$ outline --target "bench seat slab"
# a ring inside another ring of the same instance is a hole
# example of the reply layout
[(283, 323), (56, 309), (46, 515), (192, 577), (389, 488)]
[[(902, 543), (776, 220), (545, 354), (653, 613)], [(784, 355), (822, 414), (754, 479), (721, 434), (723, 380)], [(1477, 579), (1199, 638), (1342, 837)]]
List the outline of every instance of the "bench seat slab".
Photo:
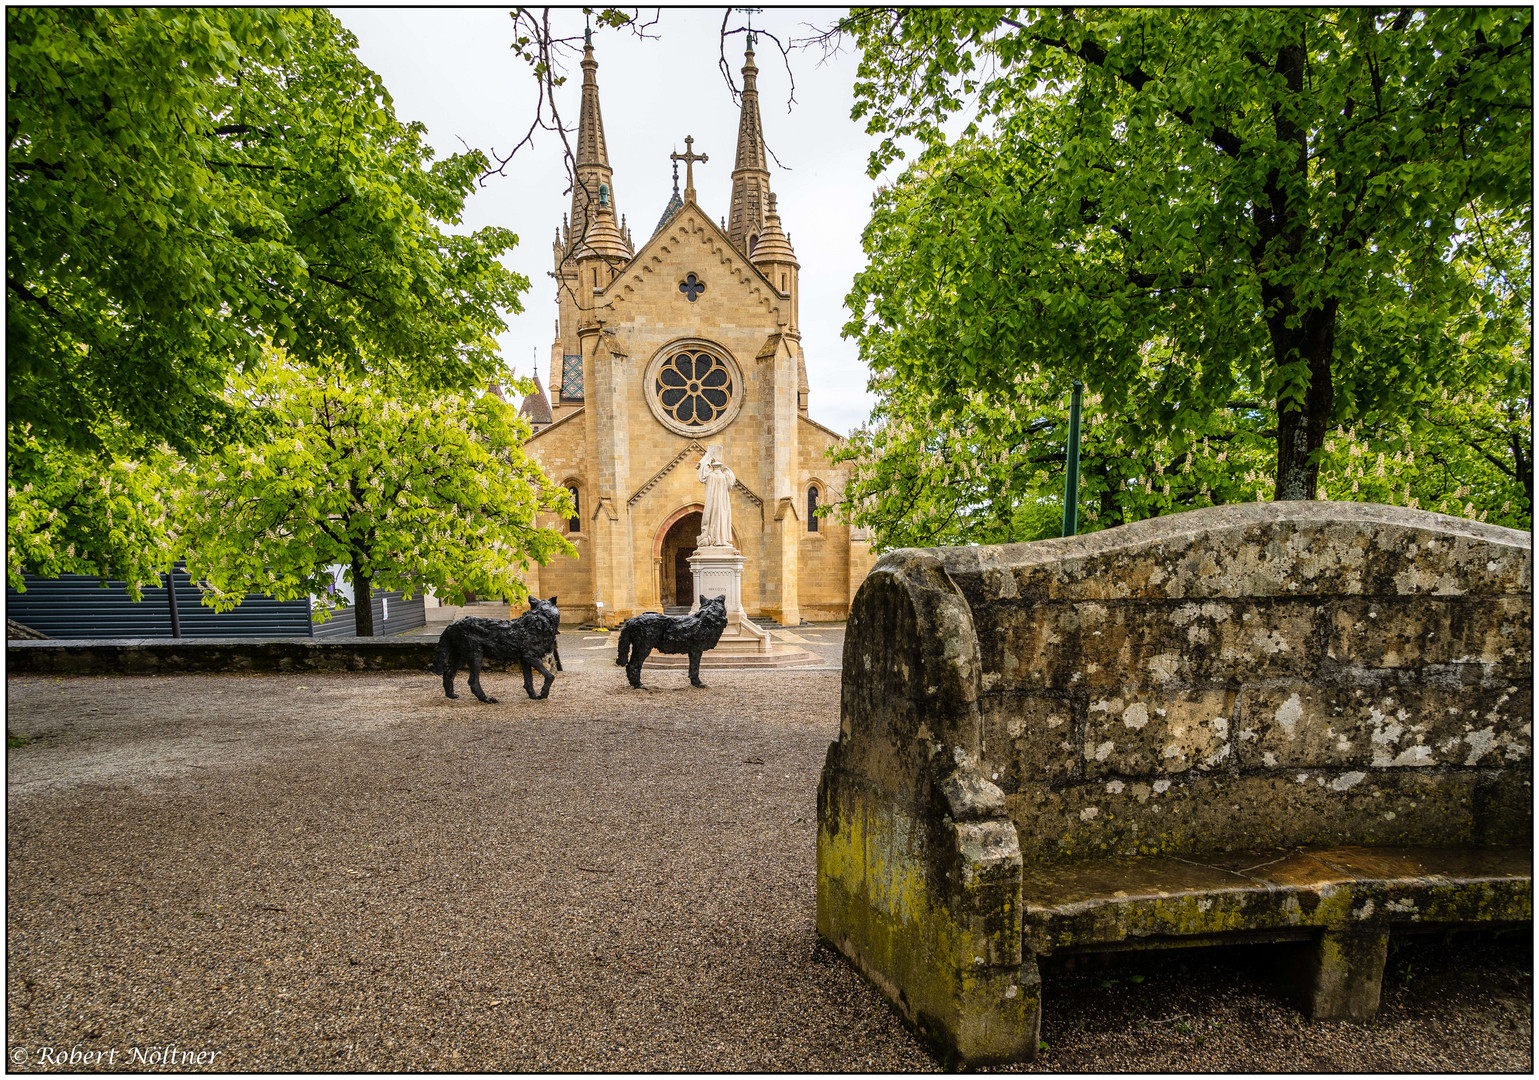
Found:
[(1524, 921), (1532, 918), (1532, 850), (1524, 848), (1334, 848), (1228, 853), (1208, 859), (1161, 857), (1108, 858), (1026, 868), (1024, 879), (1024, 945), (1036, 955), (1154, 937), (1219, 936), (1232, 933), (1290, 929), (1349, 931), (1426, 924)]

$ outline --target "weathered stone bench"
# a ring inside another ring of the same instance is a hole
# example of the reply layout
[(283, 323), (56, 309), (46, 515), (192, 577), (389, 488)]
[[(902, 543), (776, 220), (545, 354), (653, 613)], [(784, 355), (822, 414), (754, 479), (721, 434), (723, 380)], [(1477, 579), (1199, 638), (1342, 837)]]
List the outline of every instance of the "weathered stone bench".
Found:
[(1375, 1015), (1389, 932), (1532, 920), (1531, 534), (1423, 512), (1364, 504), (1284, 503), (1215, 508), (1146, 521), (1087, 536), (1019, 545), (894, 551), (878, 562), (853, 603), (844, 647), (841, 736), (830, 748), (819, 788), (818, 930), (883, 991), (944, 1059), (964, 1066), (1034, 1058), (1039, 1044), (1042, 957), (1067, 953), (1247, 942), (1295, 943), (1268, 953), (1313, 1018), (1369, 1020)]

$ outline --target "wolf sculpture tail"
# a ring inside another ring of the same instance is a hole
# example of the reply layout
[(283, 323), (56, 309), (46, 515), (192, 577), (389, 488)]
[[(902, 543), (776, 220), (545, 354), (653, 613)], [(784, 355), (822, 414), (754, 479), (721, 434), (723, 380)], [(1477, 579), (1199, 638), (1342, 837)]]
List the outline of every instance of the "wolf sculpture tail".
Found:
[(634, 632), (628, 621), (622, 625), (619, 637), (618, 654), (615, 662), (617, 666), (626, 666), (633, 648)]

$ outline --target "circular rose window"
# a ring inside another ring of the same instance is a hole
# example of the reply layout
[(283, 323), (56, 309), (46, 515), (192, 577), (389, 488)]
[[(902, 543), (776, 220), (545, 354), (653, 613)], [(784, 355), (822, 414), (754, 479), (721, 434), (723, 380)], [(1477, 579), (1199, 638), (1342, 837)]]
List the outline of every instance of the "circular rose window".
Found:
[(692, 342), (676, 343), (660, 352), (649, 366), (647, 375), (649, 403), (655, 415), (664, 425), (681, 434), (695, 436), (711, 434), (724, 428), (741, 406), (741, 376), (733, 362), (716, 349)]
[(733, 393), (733, 381), (730, 373), (722, 362), (707, 352), (686, 351), (673, 356), (664, 361), (656, 376), (656, 390), (659, 402), (666, 413), (678, 423), (688, 426), (706, 426), (725, 412)]

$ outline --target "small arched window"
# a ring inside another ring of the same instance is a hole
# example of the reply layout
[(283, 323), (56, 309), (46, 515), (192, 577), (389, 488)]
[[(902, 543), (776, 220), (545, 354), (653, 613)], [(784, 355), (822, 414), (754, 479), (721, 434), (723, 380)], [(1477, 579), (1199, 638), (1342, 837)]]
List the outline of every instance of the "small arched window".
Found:
[(748, 249), (748, 253), (751, 258), (754, 255), (760, 238), (756, 235), (754, 235), (749, 238)]
[(581, 531), (581, 511), (579, 490), (576, 484), (569, 484), (566, 489), (571, 497), (573, 509), (572, 515), (567, 522), (569, 533), (576, 533)]
[(819, 496), (819, 491), (816, 485), (811, 485), (808, 490), (807, 497), (807, 531), (812, 532), (817, 532), (819, 528), (819, 520), (816, 514)]

